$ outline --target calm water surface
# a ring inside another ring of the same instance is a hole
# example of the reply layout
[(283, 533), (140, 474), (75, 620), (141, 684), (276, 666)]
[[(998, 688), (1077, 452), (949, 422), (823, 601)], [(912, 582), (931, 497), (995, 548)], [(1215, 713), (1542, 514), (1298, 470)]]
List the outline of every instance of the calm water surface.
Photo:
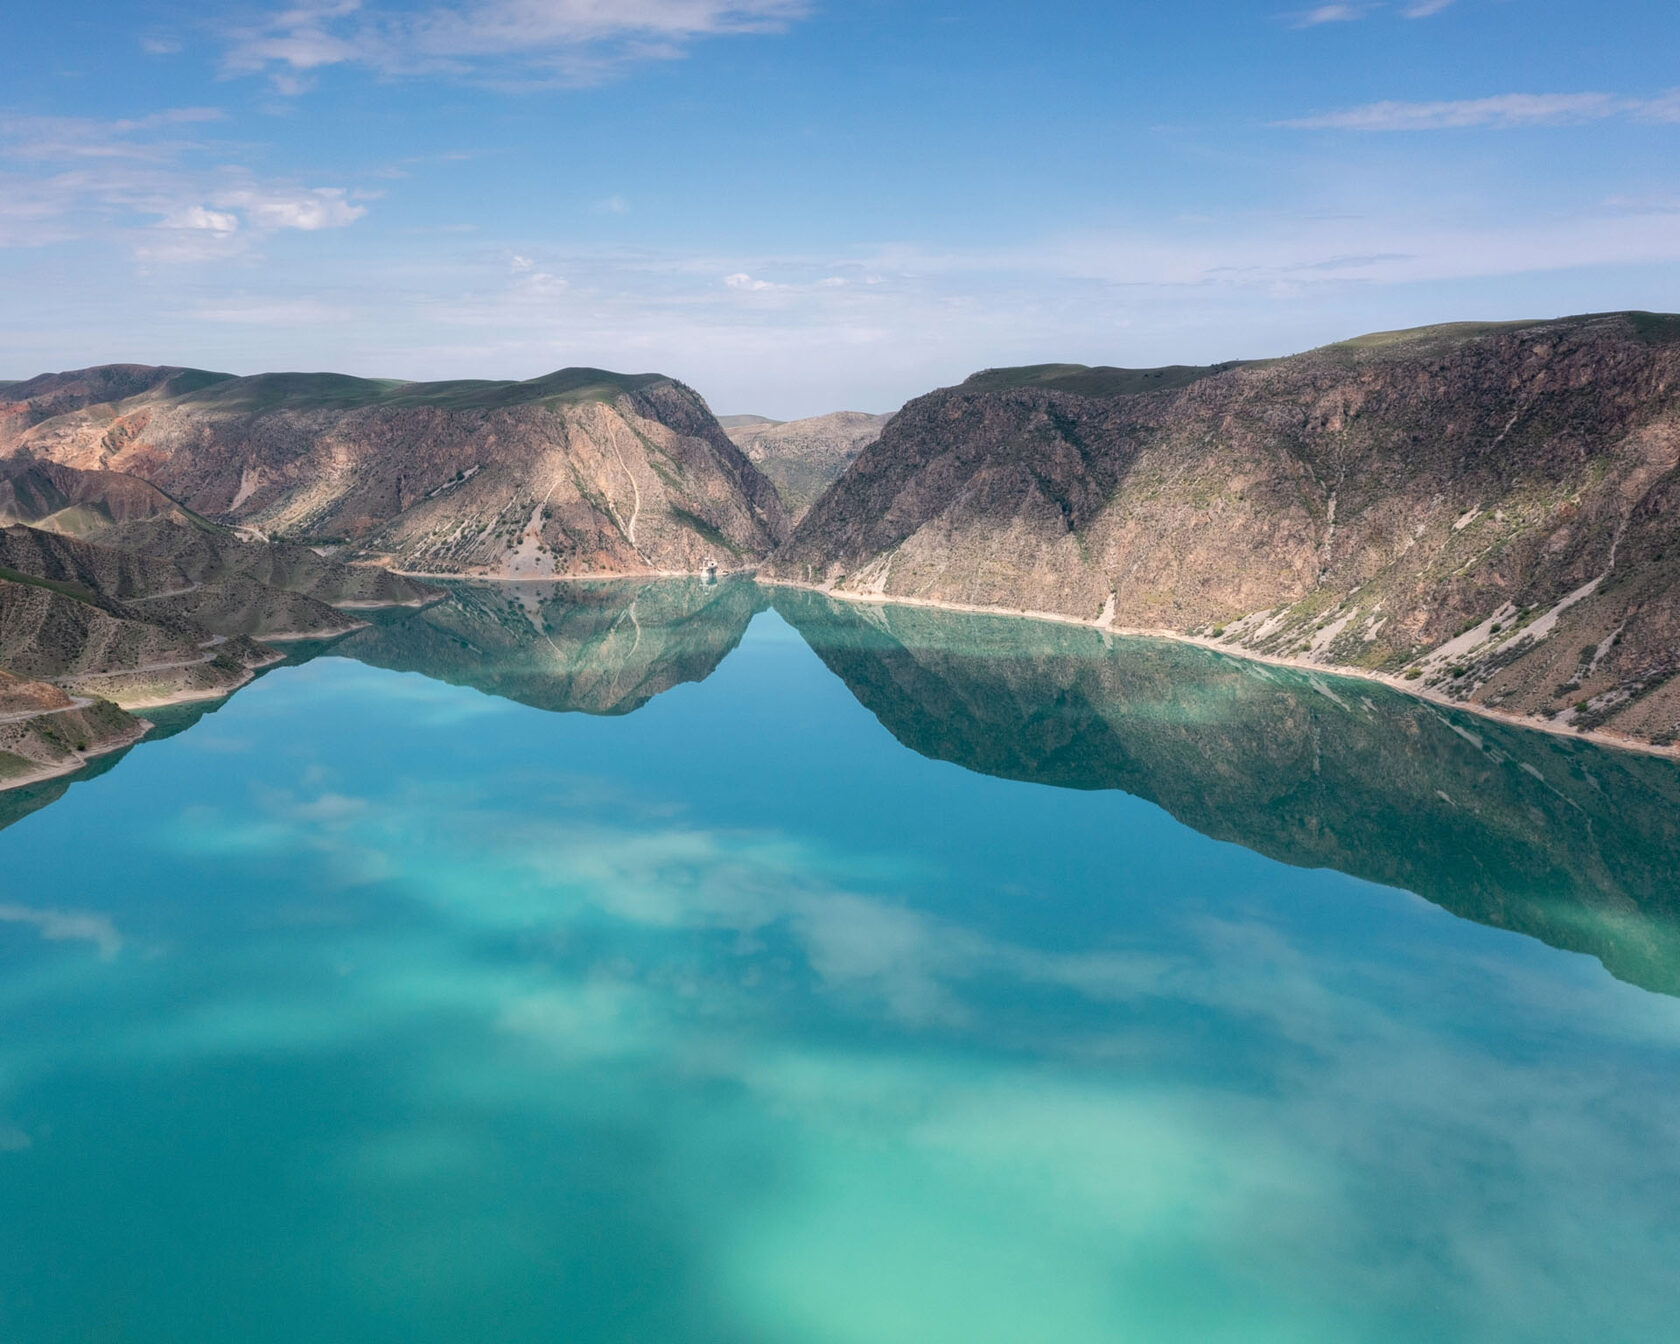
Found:
[(765, 1344), (1672, 1340), (1680, 1222), (1680, 958), (1676, 947), (1680, 788), (1673, 765), (1449, 715), (1373, 688), (1032, 623), (851, 607), (739, 585), (643, 589), (465, 590), (443, 608), (393, 619), (264, 677), (220, 708), (83, 781), (12, 803), (0, 841), (0, 1338), (9, 1344), (269, 1342)]

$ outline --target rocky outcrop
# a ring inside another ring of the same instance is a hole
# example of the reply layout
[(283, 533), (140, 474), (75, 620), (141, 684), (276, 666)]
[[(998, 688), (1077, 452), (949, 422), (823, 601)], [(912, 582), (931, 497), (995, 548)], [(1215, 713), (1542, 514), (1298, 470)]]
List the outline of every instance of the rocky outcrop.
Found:
[(1434, 328), (1368, 337), (1286, 359), (1206, 369), (1127, 371), (1056, 366), (989, 373), (910, 403), (815, 506), (766, 568), (770, 576), (850, 594), (1049, 613), (1116, 627), (1200, 633), (1243, 651), (1379, 672), (1485, 707), (1662, 744), (1680, 733), (1680, 318), (1631, 313), (1530, 323)]
[(190, 584), (215, 584), (240, 576), (274, 589), (303, 594), (326, 604), (345, 607), (418, 605), (437, 593), (430, 586), (376, 566), (346, 564), (306, 546), (253, 540), (225, 528), (199, 521), (163, 518), (119, 525), (93, 534), (96, 542), (103, 546), (168, 561)]
[(782, 423), (759, 416), (732, 416), (720, 421), (730, 438), (775, 486), (793, 522), (797, 523), (828, 487), (844, 472), (864, 447), (877, 439), (891, 416), (852, 412), (840, 412)]
[[(178, 372), (99, 378), (97, 370), (28, 382), (5, 392), (12, 413), (0, 421), (0, 452), (142, 477), (197, 513), (291, 539), (350, 543), (398, 570), (527, 578), (572, 574), (628, 574), (753, 566), (785, 536), (788, 522), (776, 490), (731, 443), (693, 390), (661, 376), (572, 369), (522, 383), (466, 382), (415, 384), (327, 375), (275, 374), (244, 378), (202, 375), (186, 389)], [(132, 386), (134, 394), (95, 402), (90, 397)], [(70, 394), (90, 382), (97, 391)]]

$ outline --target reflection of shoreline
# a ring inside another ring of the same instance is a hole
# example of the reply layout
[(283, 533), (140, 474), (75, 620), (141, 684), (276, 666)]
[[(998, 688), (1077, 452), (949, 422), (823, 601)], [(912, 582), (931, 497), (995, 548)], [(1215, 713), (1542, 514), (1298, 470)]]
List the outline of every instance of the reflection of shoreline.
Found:
[(928, 604), (851, 604), (788, 585), (775, 608), (883, 727), (911, 751), (980, 773), (1058, 788), (1120, 791), (1152, 803), (1189, 828), (1297, 868), (1328, 868), (1416, 894), (1464, 918), (1595, 956), (1617, 977), (1659, 992), (1680, 995), (1680, 893), (1671, 876), (1680, 841), (1680, 770), (1660, 754), (1619, 752), (1576, 736), (1536, 735), (1515, 724), (1452, 714), (1454, 709), (1326, 677), (1321, 669), (1271, 668), (1179, 640), (1111, 639), (1085, 622), (1016, 622), (996, 612), (947, 612)]
[(394, 615), (306, 654), (347, 658), (390, 670), (416, 672), (447, 684), (460, 685), (547, 711), (618, 715), (632, 712), (678, 684), (705, 680), (737, 645), (754, 615), (768, 605), (768, 592), (737, 576), (709, 582), (697, 574), (654, 580), (625, 575), (603, 578), (543, 577), (496, 581), (454, 577), (444, 599), (416, 612)]
[(1460, 701), (1402, 677), (1338, 664), (1317, 663), (1293, 657), (1264, 654), (1204, 637), (1171, 630), (1123, 627), (1060, 613), (955, 603), (943, 600), (843, 591), (787, 579), (755, 577), (758, 584), (812, 592), (828, 599), (864, 605), (910, 607), (1075, 626), (1120, 638), (1161, 640), (1198, 647), (1240, 660), (1380, 684), (1410, 697), (1511, 725), (1579, 741), (1588, 740), (1604, 746), (1672, 759), (1680, 759), (1680, 741), (1668, 747), (1599, 729), (1584, 731), (1550, 720), (1521, 715), (1479, 703)]
[(653, 569), (607, 573), (520, 574), (413, 571), (391, 568), (389, 572), (405, 577), (469, 584), (505, 585), (544, 584), (644, 583), (680, 579), (704, 580), (715, 574), (718, 582), (755, 575), (755, 569), (749, 566), (737, 569), (693, 570), (659, 570)]

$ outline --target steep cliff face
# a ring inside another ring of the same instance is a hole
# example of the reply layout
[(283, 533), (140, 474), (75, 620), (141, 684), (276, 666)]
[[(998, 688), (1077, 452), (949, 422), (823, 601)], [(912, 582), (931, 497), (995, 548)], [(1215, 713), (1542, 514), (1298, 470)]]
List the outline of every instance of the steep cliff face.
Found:
[[(0, 454), (25, 452), (62, 465), (127, 472), (153, 483), (196, 512), (294, 538), (346, 540), (403, 570), (523, 577), (696, 570), (708, 559), (725, 569), (754, 565), (787, 533), (786, 514), (774, 488), (730, 442), (696, 393), (669, 378), (572, 369), (521, 383), (467, 382), (416, 384), (328, 375), (274, 374), (241, 379), (204, 374), (185, 390), (174, 371), (129, 395), (92, 402), (108, 383), (117, 392), (146, 382), (139, 375), (100, 380), (96, 369), (7, 389), (9, 414), (0, 418)], [(69, 395), (65, 383), (95, 388)]]
[(728, 417), (723, 423), (729, 437), (775, 486), (793, 521), (797, 523), (827, 488), (843, 473), (863, 448), (878, 438), (891, 416), (854, 412), (838, 412), (795, 421), (779, 422), (756, 416)]
[(1446, 327), (1368, 337), (1286, 359), (1201, 370), (1084, 370), (1068, 366), (993, 371), (910, 403), (813, 509), (766, 569), (771, 576), (857, 594), (1054, 613), (1121, 627), (1201, 633), (1254, 652), (1391, 673), (1456, 698), (1665, 743), (1680, 731), (1680, 318), (1617, 313), (1541, 323)]

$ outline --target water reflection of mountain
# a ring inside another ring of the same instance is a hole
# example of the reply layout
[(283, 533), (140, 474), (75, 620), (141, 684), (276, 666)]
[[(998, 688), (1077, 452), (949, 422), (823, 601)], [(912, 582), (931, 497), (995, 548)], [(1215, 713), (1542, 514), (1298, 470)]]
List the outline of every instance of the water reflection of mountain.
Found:
[[(706, 679), (739, 643), (754, 615), (769, 604), (765, 591), (748, 580), (670, 579), (639, 583), (452, 584), (445, 599), (420, 610), (402, 609), (369, 613), (372, 625), (343, 638), (289, 645), (291, 665), (324, 656), (348, 657), (376, 667), (412, 672), (547, 710), (623, 716), (669, 688)], [(0, 793), (0, 831), (62, 797), (72, 785), (108, 773), (134, 748), (94, 759), (81, 772)], [(176, 735), (229, 702), (217, 699), (146, 711), (156, 725), (142, 745)]]
[(381, 614), (370, 627), (327, 645), (321, 651), (390, 670), (414, 672), (546, 710), (611, 715), (628, 714), (675, 685), (704, 680), (738, 644), (754, 614), (769, 604), (761, 588), (743, 578), (710, 584), (686, 580), (451, 585), (447, 599), (423, 609)]
[(1087, 628), (904, 607), (865, 607), (780, 589), (774, 606), (894, 736), (917, 752), (995, 776), (1081, 789), (1117, 789), (1148, 799), (1196, 830), (1296, 866), (1330, 868), (1415, 892), (1458, 915), (1596, 956), (1619, 978), (1666, 993), (1680, 993), (1680, 768), (1675, 763), (1446, 711), (1370, 684), (1275, 668), (1159, 641), (1113, 639)]

